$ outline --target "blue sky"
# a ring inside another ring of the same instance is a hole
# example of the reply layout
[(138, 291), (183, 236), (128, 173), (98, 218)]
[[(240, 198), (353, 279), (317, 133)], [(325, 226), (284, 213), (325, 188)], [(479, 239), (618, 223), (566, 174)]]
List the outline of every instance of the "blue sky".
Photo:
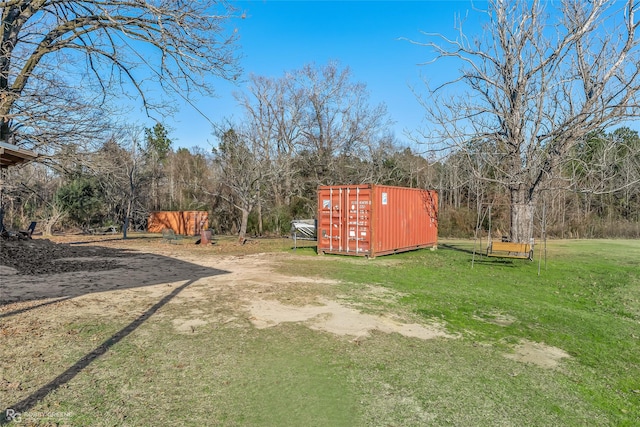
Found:
[[(354, 81), (366, 83), (372, 104), (386, 103), (391, 119), (397, 122), (394, 131), (399, 141), (407, 141), (403, 131), (420, 128), (422, 110), (410, 88), (421, 90), (421, 74), (435, 80), (455, 75), (457, 70), (435, 65), (420, 66), (429, 56), (428, 48), (415, 45), (401, 38), (424, 40), (421, 31), (453, 34), (456, 14), (464, 14), (472, 8), (471, 1), (284, 1), (265, 0), (232, 2), (245, 15), (245, 19), (235, 19), (231, 24), (238, 28), (241, 63), (246, 78), (250, 73), (272, 77), (280, 77), (287, 71), (299, 69), (311, 62), (322, 66), (332, 59), (339, 61), (340, 65), (351, 69)], [(239, 119), (242, 115), (232, 95), (234, 91), (243, 91), (243, 80), (236, 85), (217, 79), (211, 81), (218, 94), (217, 98), (193, 98), (192, 102), (208, 117), (201, 116), (196, 109), (178, 99), (179, 112), (164, 121), (171, 130), (174, 147), (200, 147), (207, 149), (215, 142), (209, 120), (220, 123), (225, 117)], [(142, 125), (149, 127), (153, 124), (149, 120)], [(484, 2), (475, 1), (476, 7)]]

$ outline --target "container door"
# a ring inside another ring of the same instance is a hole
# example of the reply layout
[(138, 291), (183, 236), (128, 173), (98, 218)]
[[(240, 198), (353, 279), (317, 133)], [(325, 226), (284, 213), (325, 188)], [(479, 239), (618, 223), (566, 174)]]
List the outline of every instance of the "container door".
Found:
[(318, 239), (319, 243), (319, 250), (330, 252), (343, 251), (344, 219), (342, 205), (343, 195), (343, 188), (326, 188), (321, 190), (319, 196), (319, 207), (320, 215), (318, 227), (319, 231)]
[(370, 254), (371, 237), (370, 228), (371, 198), (371, 189), (357, 187), (355, 188), (347, 188), (345, 195), (345, 206), (348, 210), (345, 232), (347, 237), (346, 253), (365, 254)]
[(320, 215), (318, 227), (319, 231), (319, 250), (329, 252), (359, 255), (365, 255), (369, 254), (371, 242), (370, 224), (371, 200), (371, 192), (369, 188), (347, 187), (332, 187), (322, 189), (320, 193)]

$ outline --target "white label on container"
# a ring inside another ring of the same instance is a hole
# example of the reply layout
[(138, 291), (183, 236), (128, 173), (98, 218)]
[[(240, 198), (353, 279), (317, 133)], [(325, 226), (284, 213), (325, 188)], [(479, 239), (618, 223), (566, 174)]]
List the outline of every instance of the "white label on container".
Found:
[(330, 209), (331, 207), (331, 201), (329, 200), (323, 200), (323, 209)]
[(356, 237), (354, 236), (356, 235), (354, 230), (350, 230), (349, 234), (351, 238), (352, 237)]
[(387, 205), (387, 194), (388, 193), (384, 192), (382, 194), (382, 205)]

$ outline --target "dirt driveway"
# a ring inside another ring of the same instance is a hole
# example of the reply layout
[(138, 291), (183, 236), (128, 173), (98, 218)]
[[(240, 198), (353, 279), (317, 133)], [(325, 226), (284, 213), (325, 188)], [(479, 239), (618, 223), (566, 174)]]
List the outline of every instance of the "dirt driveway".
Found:
[[(26, 241), (4, 242), (0, 262), (0, 316), (7, 317), (14, 313), (32, 311), (42, 321), (49, 321), (48, 317), (59, 318), (61, 313), (77, 315), (83, 312), (116, 315), (119, 310), (135, 310), (159, 300), (181, 285), (190, 283), (173, 297), (174, 302), (212, 298), (225, 302), (233, 315), (249, 318), (256, 328), (266, 328), (285, 322), (305, 322), (310, 328), (358, 338), (366, 337), (373, 330), (427, 339), (446, 335), (442, 328), (403, 321), (397, 318), (364, 314), (335, 297), (330, 281), (288, 276), (274, 271), (277, 264), (297, 261), (294, 252), (266, 252), (224, 255), (239, 249), (235, 243), (229, 242), (214, 248), (186, 244), (172, 245), (157, 239), (132, 239), (94, 238), (89, 241), (79, 236), (57, 238), (59, 244), (43, 238)], [(196, 312), (192, 317), (175, 319), (176, 329), (188, 331), (208, 322), (230, 320), (199, 318)], [(259, 252), (258, 242), (246, 252)]]

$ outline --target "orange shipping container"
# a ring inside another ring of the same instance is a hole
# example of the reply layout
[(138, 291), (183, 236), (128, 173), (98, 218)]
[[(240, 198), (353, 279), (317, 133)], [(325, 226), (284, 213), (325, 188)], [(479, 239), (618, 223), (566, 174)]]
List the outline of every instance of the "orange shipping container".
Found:
[(370, 185), (350, 185), (322, 186), (318, 188), (318, 254), (327, 253), (373, 257), (421, 248), (437, 246), (437, 191), (368, 184)]
[(189, 235), (194, 236), (200, 234), (202, 230), (208, 229), (208, 211), (161, 211), (151, 213), (148, 222), (148, 232), (159, 233), (164, 229), (172, 229), (176, 234), (183, 235)]

